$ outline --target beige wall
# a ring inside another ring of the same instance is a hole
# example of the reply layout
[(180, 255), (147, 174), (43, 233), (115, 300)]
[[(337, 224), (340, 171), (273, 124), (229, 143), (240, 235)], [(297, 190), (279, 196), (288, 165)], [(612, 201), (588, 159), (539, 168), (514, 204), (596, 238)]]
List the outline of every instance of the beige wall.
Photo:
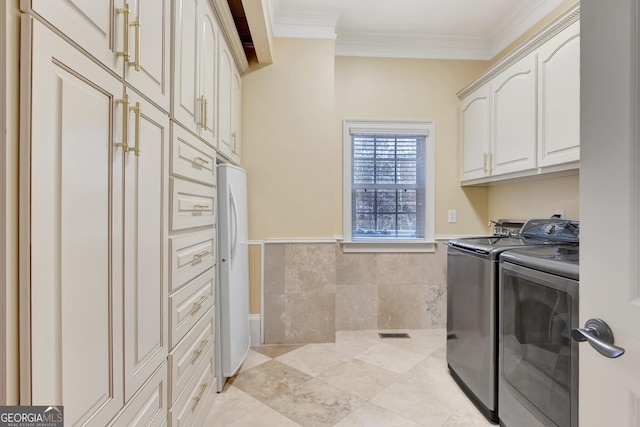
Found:
[(242, 165), (248, 172), (249, 204), (249, 233), (252, 240), (277, 237), (327, 237), (335, 235), (332, 211), (335, 203), (335, 175), (340, 173), (339, 159), (332, 140), (338, 128), (333, 121), (334, 57), (334, 42), (329, 40), (274, 39), (276, 61), (273, 65), (250, 71), (243, 76), (243, 152)]
[(497, 185), (489, 188), (488, 198), (489, 210), (489, 218), (494, 220), (500, 218), (523, 219), (534, 217), (549, 217), (557, 210), (564, 210), (566, 218), (579, 218), (579, 175), (517, 183)]
[[(455, 93), (487, 66), (483, 61), (455, 61), (334, 57), (334, 41), (275, 38), (273, 55), (278, 59), (273, 65), (250, 70), (243, 78), (243, 166), (249, 171), (249, 225), (250, 239), (280, 238), (329, 238), (342, 234), (342, 119), (433, 120), (435, 124), (436, 152), (436, 235), (476, 234), (485, 230), (488, 212), (486, 188), (460, 189), (458, 167), (458, 100)], [(448, 224), (446, 218), (448, 209), (457, 209), (458, 220), (457, 224)]]

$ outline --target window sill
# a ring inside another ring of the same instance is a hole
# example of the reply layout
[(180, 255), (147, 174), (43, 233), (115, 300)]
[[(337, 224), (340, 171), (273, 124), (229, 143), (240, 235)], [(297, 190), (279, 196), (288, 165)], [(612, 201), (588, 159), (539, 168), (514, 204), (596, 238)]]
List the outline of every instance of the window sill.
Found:
[(427, 241), (411, 242), (406, 241), (402, 242), (376, 241), (367, 242), (341, 241), (342, 247), (344, 253), (427, 253), (435, 253), (436, 243)]

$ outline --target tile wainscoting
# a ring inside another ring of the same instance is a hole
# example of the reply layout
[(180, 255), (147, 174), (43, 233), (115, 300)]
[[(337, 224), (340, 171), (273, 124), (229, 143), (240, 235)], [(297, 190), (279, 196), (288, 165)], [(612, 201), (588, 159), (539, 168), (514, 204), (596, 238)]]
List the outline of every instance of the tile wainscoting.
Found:
[(265, 243), (264, 278), (264, 344), (288, 344), (334, 342), (336, 330), (415, 329), (444, 328), (446, 323), (446, 241), (437, 243), (435, 253), (343, 253), (340, 243)]

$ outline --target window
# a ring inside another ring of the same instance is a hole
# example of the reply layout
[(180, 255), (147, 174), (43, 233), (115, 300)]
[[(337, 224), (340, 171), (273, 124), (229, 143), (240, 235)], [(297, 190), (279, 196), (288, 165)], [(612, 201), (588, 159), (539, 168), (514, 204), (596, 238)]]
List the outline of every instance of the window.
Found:
[(345, 250), (365, 251), (388, 250), (410, 250), (433, 251), (434, 233), (434, 193), (433, 124), (429, 122), (368, 122), (344, 121), (344, 236)]

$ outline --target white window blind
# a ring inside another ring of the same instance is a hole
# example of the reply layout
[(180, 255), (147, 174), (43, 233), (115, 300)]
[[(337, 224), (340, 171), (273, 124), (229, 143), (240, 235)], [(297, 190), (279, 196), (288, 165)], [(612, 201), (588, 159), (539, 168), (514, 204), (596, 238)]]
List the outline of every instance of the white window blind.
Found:
[(425, 196), (426, 174), (425, 167), (426, 135), (416, 134), (371, 133), (351, 133), (351, 144), (352, 171), (351, 176), (351, 235), (353, 240), (380, 239), (425, 239)]

